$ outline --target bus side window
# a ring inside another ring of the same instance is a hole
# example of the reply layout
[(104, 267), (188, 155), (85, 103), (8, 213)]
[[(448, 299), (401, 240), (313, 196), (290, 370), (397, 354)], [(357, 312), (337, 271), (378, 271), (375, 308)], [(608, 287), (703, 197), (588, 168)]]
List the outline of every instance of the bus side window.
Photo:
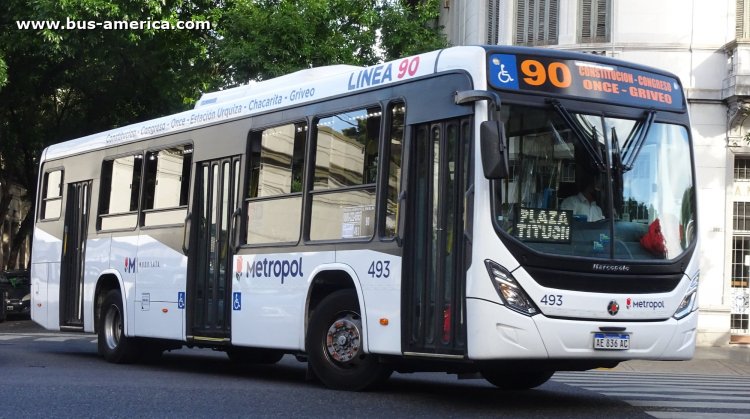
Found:
[(401, 103), (397, 103), (390, 106), (389, 140), (388, 150), (389, 154), (387, 188), (385, 210), (385, 238), (394, 238), (397, 234), (399, 206), (399, 196), (401, 180), (402, 160), (402, 150), (404, 139), (405, 104)]
[(192, 165), (192, 145), (185, 145), (162, 150), (147, 152), (145, 162), (143, 201), (143, 222), (144, 226), (163, 225), (170, 225), (182, 223), (187, 214), (187, 206), (190, 177), (190, 172)]
[(137, 154), (104, 161), (102, 165), (101, 186), (99, 208), (99, 230), (111, 230), (132, 229), (136, 227), (143, 158), (143, 154)]
[(43, 193), (43, 202), (41, 207), (40, 220), (49, 220), (59, 218), (61, 214), (62, 200), (62, 190), (63, 170), (48, 171), (44, 176)]
[(319, 119), (317, 123), (315, 151), (315, 164), (310, 227), (310, 240), (364, 239), (372, 237), (375, 230), (375, 196), (380, 129), (382, 111), (379, 106), (351, 111)]
[(300, 122), (266, 129), (262, 131), (251, 132), (249, 137), (249, 173), (247, 211), (247, 231), (246, 244), (283, 243), (295, 243), (299, 240), (302, 209), (302, 187), (304, 168), (304, 158), (307, 129), (306, 123)]

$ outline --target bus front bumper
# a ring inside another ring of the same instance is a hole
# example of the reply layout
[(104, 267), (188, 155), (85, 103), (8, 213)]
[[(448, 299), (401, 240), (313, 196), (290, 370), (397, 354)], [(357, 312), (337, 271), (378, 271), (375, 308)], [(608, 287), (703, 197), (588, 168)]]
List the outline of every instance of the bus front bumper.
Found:
[[(697, 310), (680, 320), (670, 319), (658, 321), (605, 321), (550, 318), (540, 314), (530, 317), (518, 313), (491, 301), (468, 298), (467, 303), (468, 347), (470, 359), (479, 360), (524, 359), (548, 359), (571, 360), (579, 359), (624, 360), (638, 359), (651, 360), (689, 360), (694, 355), (697, 324)], [(595, 336), (627, 335), (627, 349), (594, 349)]]

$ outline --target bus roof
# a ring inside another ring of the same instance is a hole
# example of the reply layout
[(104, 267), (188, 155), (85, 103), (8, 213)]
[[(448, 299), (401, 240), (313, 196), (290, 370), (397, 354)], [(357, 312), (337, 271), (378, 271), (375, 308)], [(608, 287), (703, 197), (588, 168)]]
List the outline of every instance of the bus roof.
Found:
[[(280, 77), (203, 95), (194, 109), (110, 130), (49, 146), (43, 155), (43, 161), (88, 151), (120, 145), (200, 127), (273, 110), (319, 100), (369, 88), (399, 82), (433, 73), (440, 51), (435, 51), (367, 67), (336, 65), (303, 70)], [(471, 48), (476, 55), (481, 49), (473, 47), (464, 47), (459, 49)]]
[(488, 69), (485, 58), (491, 54), (525, 55), (592, 62), (608, 65), (617, 65), (664, 76), (677, 80), (676, 76), (663, 71), (606, 57), (567, 51), (534, 48), (499, 46), (460, 46), (421, 54), (367, 67), (336, 65), (307, 69), (276, 78), (210, 93), (206, 93), (198, 100), (194, 109), (98, 133), (49, 146), (42, 155), (43, 161), (134, 142), (197, 128), (274, 110), (316, 101), (357, 91), (400, 82), (438, 72), (452, 70), (465, 70), (481, 79), (474, 81), (477, 86), (485, 86)]

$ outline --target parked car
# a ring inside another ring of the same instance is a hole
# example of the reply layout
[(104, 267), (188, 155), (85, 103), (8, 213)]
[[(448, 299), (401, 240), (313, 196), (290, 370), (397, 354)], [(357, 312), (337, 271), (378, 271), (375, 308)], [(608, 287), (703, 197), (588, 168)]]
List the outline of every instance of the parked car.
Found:
[(23, 316), (28, 317), (30, 314), (30, 278), (29, 271), (25, 270), (18, 270), (14, 271), (7, 271), (0, 273), (0, 295), (4, 297), (2, 301), (5, 311), (5, 316)]
[(1, 322), (5, 321), (6, 317), (6, 307), (4, 302), (6, 299), (6, 291), (2, 289), (0, 289), (0, 322)]

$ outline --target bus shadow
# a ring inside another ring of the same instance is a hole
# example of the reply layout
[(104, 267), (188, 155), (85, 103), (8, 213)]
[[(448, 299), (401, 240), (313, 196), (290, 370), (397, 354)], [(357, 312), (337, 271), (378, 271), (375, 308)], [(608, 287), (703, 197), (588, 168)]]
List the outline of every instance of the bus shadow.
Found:
[[(533, 417), (601, 417), (603, 412), (616, 412), (621, 417), (648, 417), (642, 411), (622, 401), (593, 392), (564, 384), (552, 380), (536, 389), (525, 391), (502, 391), (483, 380), (459, 380), (452, 375), (436, 373), (395, 374), (387, 382), (372, 391), (358, 393), (350, 400), (365, 411), (373, 406), (384, 406), (378, 414), (385, 414), (391, 408), (385, 406), (407, 406), (415, 412), (443, 412), (447, 415), (454, 411), (482, 416), (505, 417), (528, 417), (533, 410)], [(280, 386), (288, 393), (334, 404), (344, 396), (351, 393), (327, 389), (316, 380), (307, 378), (307, 364), (296, 361), (292, 356), (287, 355), (278, 364), (268, 365), (232, 363), (223, 353), (206, 350), (179, 350), (165, 353), (161, 358), (150, 362), (127, 365), (111, 365), (99, 357), (96, 351), (78, 351), (56, 353), (85, 362), (99, 362), (102, 369), (117, 369), (118, 377), (141, 377), (145, 375), (168, 375), (178, 379), (192, 380), (198, 377), (205, 382), (212, 382), (220, 386), (237, 381), (266, 387), (270, 390)]]

